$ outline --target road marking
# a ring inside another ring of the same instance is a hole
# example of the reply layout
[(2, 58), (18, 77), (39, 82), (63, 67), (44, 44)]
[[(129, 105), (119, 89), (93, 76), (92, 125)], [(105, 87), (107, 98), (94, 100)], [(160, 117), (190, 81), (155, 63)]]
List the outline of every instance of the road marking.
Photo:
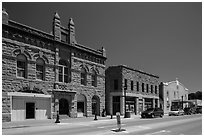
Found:
[[(118, 125), (109, 125), (107, 126), (101, 126), (96, 128), (104, 128), (116, 126)], [(121, 124), (121, 126), (127, 125), (125, 124)]]
[(148, 134), (145, 135), (151, 135), (163, 133), (168, 133), (172, 131), (162, 130), (160, 131), (155, 132)]

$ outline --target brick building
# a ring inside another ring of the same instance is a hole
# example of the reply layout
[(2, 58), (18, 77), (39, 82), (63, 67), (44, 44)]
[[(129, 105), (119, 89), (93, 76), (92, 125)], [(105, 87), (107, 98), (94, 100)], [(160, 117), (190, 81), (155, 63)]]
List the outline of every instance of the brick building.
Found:
[(69, 19), (68, 27), (62, 27), (58, 13), (54, 13), (52, 34), (47, 33), (14, 21), (10, 20), (7, 12), (3, 8), (2, 15), (2, 121), (16, 121), (28, 119), (44, 119), (56, 117), (56, 112), (59, 111), (60, 116), (71, 117), (92, 116), (95, 112), (100, 115), (105, 106), (105, 64), (106, 56), (105, 49), (95, 50), (82, 45), (78, 43), (75, 38), (75, 27), (73, 19)]
[[(161, 88), (160, 93), (159, 93), (163, 102), (162, 106), (164, 111), (164, 113), (166, 113), (168, 114), (172, 107), (173, 108), (180, 108), (184, 107), (183, 108), (188, 106), (188, 95), (189, 91), (188, 90), (183, 84), (178, 81), (178, 79), (174, 80), (176, 81), (166, 82), (162, 82), (161, 84)], [(183, 107), (182, 105), (183, 103)]]
[[(150, 107), (159, 107), (159, 77), (155, 75), (151, 74), (138, 70), (122, 65), (118, 65), (120, 66), (112, 66), (106, 69), (106, 103), (107, 113), (115, 115), (117, 113), (115, 112), (120, 112), (123, 116), (124, 114), (125, 106), (125, 97), (123, 96), (126, 96), (126, 112), (129, 111), (133, 115), (141, 114), (139, 113), (144, 110), (145, 110)], [(128, 87), (125, 91), (124, 87)]]

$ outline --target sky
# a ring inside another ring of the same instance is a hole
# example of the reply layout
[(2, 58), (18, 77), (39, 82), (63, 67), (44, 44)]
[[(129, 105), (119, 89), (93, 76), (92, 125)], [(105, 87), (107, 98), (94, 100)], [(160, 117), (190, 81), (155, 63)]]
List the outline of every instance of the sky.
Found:
[(76, 38), (77, 43), (95, 49), (101, 49), (102, 46), (105, 47), (107, 55), (106, 68), (113, 65), (126, 65), (132, 68), (152, 74), (158, 75), (161, 82), (167, 82), (176, 80), (176, 78), (191, 92), (202, 91), (202, 3), (200, 2), (147, 2), (92, 2), (64, 2), (26, 3), (22, 3), (2, 2), (2, 8), (5, 8), (8, 13), (11, 20), (24, 24), (49, 33), (52, 31), (52, 21), (56, 10), (60, 16), (61, 24), (67, 28), (68, 24), (69, 18), (73, 18), (75, 24)]

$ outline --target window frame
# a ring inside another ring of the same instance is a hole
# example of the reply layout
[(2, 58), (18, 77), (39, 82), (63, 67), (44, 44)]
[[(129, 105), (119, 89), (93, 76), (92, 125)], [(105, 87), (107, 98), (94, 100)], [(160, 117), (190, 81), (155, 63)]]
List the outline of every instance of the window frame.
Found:
[(134, 88), (134, 83), (132, 79), (131, 81), (131, 89), (133, 92)]
[(118, 90), (119, 86), (118, 81), (118, 79), (114, 79), (114, 90)]
[[(38, 58), (36, 61), (36, 78), (37, 80), (41, 80), (44, 81), (45, 79), (45, 62), (42, 58)], [(42, 78), (38, 78), (38, 74), (42, 74), (41, 75)], [(41, 63), (37, 61), (41, 60), (42, 62)], [(41, 67), (41, 70), (38, 70), (39, 67)]]
[(92, 86), (95, 87), (97, 87), (97, 74), (95, 70), (92, 70), (91, 78), (92, 82), (91, 80), (92, 84)]
[[(80, 71), (81, 79), (81, 85), (82, 85), (86, 86), (87, 84), (87, 72), (85, 68), (81, 68), (81, 73)], [(83, 71), (82, 72), (82, 70), (83, 70)]]
[[(25, 55), (21, 54), (19, 54), (18, 56), (17, 54), (16, 67), (16, 77), (19, 78), (27, 78), (27, 59)], [(18, 63), (19, 65), (19, 62), (23, 63), (23, 68), (21, 67), (19, 67)], [(19, 72), (22, 72), (23, 70), (23, 76), (22, 76), (18, 74), (22, 74)]]
[[(69, 83), (70, 82), (69, 77), (70, 73), (69, 72), (70, 70), (68, 66), (68, 62), (65, 60), (60, 60), (58, 66), (58, 82), (67, 83)], [(67, 73), (65, 73), (65, 71), (67, 68)], [(66, 78), (66, 82), (65, 80)]]

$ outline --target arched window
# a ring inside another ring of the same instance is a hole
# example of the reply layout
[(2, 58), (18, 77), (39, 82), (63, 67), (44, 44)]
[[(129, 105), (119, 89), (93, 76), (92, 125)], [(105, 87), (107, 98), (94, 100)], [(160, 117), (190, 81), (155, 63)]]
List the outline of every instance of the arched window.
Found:
[(59, 82), (63, 82), (68, 83), (69, 81), (69, 70), (67, 61), (63, 60), (60, 60), (59, 63)]
[(87, 81), (87, 73), (85, 69), (86, 68), (81, 68), (81, 83), (82, 85), (86, 85)]
[(40, 80), (44, 80), (45, 78), (44, 79), (45, 75), (45, 64), (43, 59), (39, 58), (36, 60), (36, 78)]
[(95, 70), (92, 70), (91, 81), (92, 79), (92, 86), (97, 87), (97, 74)]
[(26, 72), (27, 74), (27, 60), (25, 56), (21, 54), (17, 56), (17, 77), (19, 77), (26, 78), (27, 76)]

